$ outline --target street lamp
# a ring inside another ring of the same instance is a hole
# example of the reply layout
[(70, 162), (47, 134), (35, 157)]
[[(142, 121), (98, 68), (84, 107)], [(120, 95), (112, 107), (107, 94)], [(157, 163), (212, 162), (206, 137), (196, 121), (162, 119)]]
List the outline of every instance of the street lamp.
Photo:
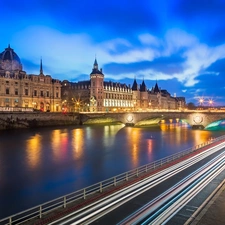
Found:
[(213, 100), (210, 99), (209, 102), (208, 102), (210, 107), (214, 106), (213, 105)]
[(79, 111), (79, 104), (80, 106), (79, 102), (76, 102), (77, 108), (78, 113)]
[(200, 105), (201, 107), (203, 105), (204, 99), (202, 98), (201, 97), (199, 101)]

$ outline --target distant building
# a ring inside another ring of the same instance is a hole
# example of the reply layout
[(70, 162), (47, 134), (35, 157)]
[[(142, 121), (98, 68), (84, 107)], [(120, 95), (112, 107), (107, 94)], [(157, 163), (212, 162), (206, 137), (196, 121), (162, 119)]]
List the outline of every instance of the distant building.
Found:
[(43, 111), (50, 111), (54, 112), (61, 111), (61, 85), (60, 81), (56, 79), (52, 79), (50, 75), (44, 75), (42, 65), (42, 59), (40, 65), (40, 75), (28, 74), (22, 69), (22, 65), (19, 57), (9, 45), (0, 55), (0, 107), (21, 107), (32, 108)]
[(144, 79), (139, 87), (135, 78), (132, 87), (130, 85), (118, 83), (119, 82), (104, 81), (104, 75), (101, 68), (99, 71), (97, 60), (95, 59), (92, 71), (90, 75), (90, 80), (84, 81), (74, 82), (70, 82), (66, 80), (62, 81), (62, 104), (63, 110), (68, 111), (88, 111), (92, 112), (127, 111), (139, 110), (162, 109), (179, 109), (184, 108), (185, 104), (185, 97), (176, 98), (178, 97), (172, 97), (167, 90), (161, 90), (156, 81), (155, 87), (150, 90), (148, 90), (145, 84)]

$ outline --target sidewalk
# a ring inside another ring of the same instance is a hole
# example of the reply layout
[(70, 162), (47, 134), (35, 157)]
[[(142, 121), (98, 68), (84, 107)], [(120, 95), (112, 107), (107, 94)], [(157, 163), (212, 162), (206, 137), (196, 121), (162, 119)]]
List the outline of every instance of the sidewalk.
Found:
[(209, 199), (208, 203), (204, 206), (202, 210), (200, 209), (199, 208), (200, 212), (191, 224), (192, 225), (221, 225), (225, 224), (225, 179), (220, 186), (215, 191), (215, 193), (212, 193), (212, 195), (211, 199)]

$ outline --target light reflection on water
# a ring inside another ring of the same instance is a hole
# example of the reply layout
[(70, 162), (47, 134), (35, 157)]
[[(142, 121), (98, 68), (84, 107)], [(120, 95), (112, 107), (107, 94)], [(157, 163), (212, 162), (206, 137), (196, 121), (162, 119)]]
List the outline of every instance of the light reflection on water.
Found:
[[(121, 125), (89, 126), (61, 128), (43, 128), (35, 130), (13, 131), (2, 131), (0, 136), (0, 218), (10, 215), (74, 191), (105, 179), (159, 159), (207, 141), (212, 137), (221, 136), (224, 132), (193, 130), (183, 125), (170, 123), (168, 124), (162, 124), (157, 128), (147, 128), (125, 127)], [(20, 204), (13, 204), (16, 198)]]
[(26, 160), (28, 164), (31, 169), (34, 169), (39, 165), (40, 161), (40, 157), (42, 149), (42, 143), (41, 138), (42, 138), (39, 134), (35, 134), (37, 135), (31, 136), (31, 138), (26, 141), (26, 153), (27, 155)]
[(84, 139), (84, 130), (80, 128), (81, 129), (74, 129), (72, 132), (72, 143), (71, 143), (72, 145), (73, 157), (75, 160), (79, 160), (82, 156), (83, 155)]

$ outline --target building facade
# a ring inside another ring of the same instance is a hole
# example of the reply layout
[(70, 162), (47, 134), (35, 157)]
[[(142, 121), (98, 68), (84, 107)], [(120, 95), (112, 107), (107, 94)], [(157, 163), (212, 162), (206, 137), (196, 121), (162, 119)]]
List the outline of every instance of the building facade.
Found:
[(181, 109), (185, 107), (185, 98), (181, 97), (172, 97), (167, 90), (161, 90), (158, 86), (157, 81), (154, 87), (150, 91), (146, 86), (144, 80), (141, 85), (138, 85), (135, 78), (132, 87), (129, 85), (116, 82), (106, 81), (104, 79), (104, 75), (101, 69), (98, 68), (98, 64), (96, 59), (95, 59), (92, 71), (90, 75), (90, 80), (84, 81), (74, 82), (70, 82), (66, 80), (62, 81), (62, 104), (63, 110), (68, 111), (104, 112), (129, 111), (145, 111), (155, 109)]
[(28, 74), (23, 70), (21, 62), (18, 56), (9, 45), (0, 55), (0, 105), (1, 109), (10, 107), (15, 108), (29, 108), (38, 110), (43, 111), (49, 111), (54, 112), (61, 111), (61, 83), (58, 79), (54, 79), (49, 75), (44, 75), (42, 65), (42, 59), (40, 65), (40, 74), (36, 75), (32, 74)]

